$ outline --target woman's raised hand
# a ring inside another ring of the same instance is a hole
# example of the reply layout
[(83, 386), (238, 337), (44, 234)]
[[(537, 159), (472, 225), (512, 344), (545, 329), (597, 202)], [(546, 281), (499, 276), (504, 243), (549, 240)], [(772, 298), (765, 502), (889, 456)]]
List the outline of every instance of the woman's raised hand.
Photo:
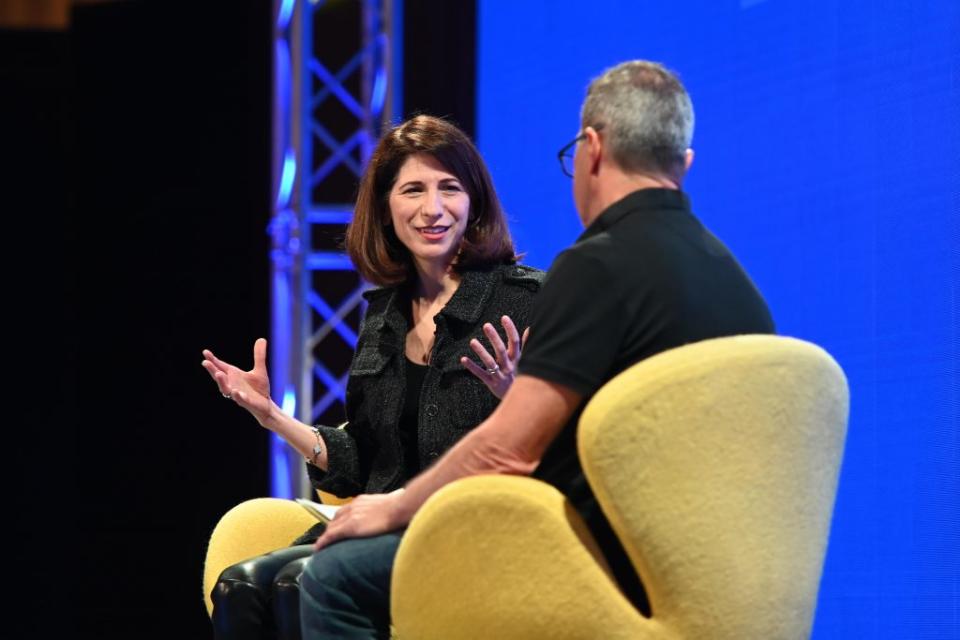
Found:
[(485, 384), (494, 395), (502, 399), (513, 382), (522, 347), (525, 343), (529, 334), (529, 326), (524, 332), (522, 338), (510, 317), (505, 315), (500, 320), (507, 337), (506, 346), (491, 323), (484, 324), (482, 330), (493, 348), (495, 355), (491, 355), (477, 338), (470, 341), (471, 348), (480, 360), (480, 365), (464, 355), (461, 359), (461, 364)]
[(218, 359), (210, 350), (203, 350), (204, 359), (202, 365), (216, 383), (220, 392), (225, 398), (230, 399), (251, 413), (262, 426), (266, 426), (266, 422), (275, 406), (270, 396), (270, 387), (266, 364), (267, 341), (262, 338), (255, 341), (253, 352), (254, 358), (253, 370), (244, 371), (235, 366)]

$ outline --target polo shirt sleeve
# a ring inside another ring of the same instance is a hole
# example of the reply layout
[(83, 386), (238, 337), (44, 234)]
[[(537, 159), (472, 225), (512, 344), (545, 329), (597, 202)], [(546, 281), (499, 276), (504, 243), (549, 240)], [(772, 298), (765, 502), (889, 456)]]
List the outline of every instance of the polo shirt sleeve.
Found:
[(528, 341), (521, 354), (519, 373), (564, 385), (585, 396), (592, 395), (608, 378), (625, 333), (625, 312), (617, 288), (618, 281), (600, 259), (574, 247), (559, 255), (550, 270), (534, 305)]

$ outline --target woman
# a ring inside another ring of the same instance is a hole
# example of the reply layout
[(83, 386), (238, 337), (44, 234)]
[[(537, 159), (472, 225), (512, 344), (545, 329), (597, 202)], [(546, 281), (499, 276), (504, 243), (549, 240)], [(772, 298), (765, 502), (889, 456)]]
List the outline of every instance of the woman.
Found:
[[(309, 476), (316, 488), (339, 496), (396, 491), (489, 415), (512, 382), (522, 342), (516, 326), (525, 326), (544, 273), (516, 264), (516, 256), (503, 213), (485, 165), (470, 140), (457, 127), (434, 117), (416, 116), (383, 136), (361, 181), (354, 217), (346, 233), (346, 249), (363, 278), (380, 287), (364, 294), (369, 304), (351, 365), (346, 406), (348, 422), (343, 428), (311, 427), (284, 414), (270, 398), (266, 366), (266, 340), (257, 340), (254, 349), (255, 368), (248, 373), (221, 361), (207, 350), (203, 364), (224, 395), (252, 413), (261, 425), (279, 435), (306, 457)], [(215, 634), (222, 638), (260, 638), (274, 628), (280, 637), (299, 637), (297, 578), (323, 526), (315, 527), (294, 542), (294, 546), (225, 569), (213, 592)], [(492, 354), (475, 338), (482, 332), (492, 348)], [(480, 359), (479, 365), (465, 355), (469, 347)], [(496, 323), (502, 326), (507, 342), (496, 332)]]

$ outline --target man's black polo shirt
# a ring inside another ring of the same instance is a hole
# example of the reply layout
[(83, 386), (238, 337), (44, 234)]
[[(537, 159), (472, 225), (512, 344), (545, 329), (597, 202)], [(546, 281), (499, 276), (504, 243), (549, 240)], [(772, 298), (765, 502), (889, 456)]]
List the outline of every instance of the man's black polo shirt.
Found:
[[(557, 256), (535, 301), (529, 337), (519, 364), (520, 373), (567, 386), (584, 395), (586, 401), (607, 381), (637, 362), (667, 349), (710, 338), (751, 333), (772, 333), (775, 327), (764, 299), (729, 250), (692, 215), (688, 199), (682, 192), (668, 189), (637, 190), (609, 207), (586, 229), (573, 246)], [(591, 527), (629, 598), (642, 609), (646, 608), (632, 567), (596, 503), (583, 474), (576, 452), (575, 430), (583, 405), (546, 452), (534, 476), (555, 486), (566, 495)]]

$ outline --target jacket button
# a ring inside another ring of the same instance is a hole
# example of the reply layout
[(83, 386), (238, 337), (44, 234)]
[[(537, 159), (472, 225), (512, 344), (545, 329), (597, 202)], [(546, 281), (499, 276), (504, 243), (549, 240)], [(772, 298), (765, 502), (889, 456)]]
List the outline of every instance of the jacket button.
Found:
[(430, 461), (435, 460), (439, 458), (440, 454), (436, 452), (430, 452), (427, 457)]
[(430, 404), (426, 406), (425, 412), (428, 417), (436, 417), (439, 411), (437, 405), (433, 404)]

